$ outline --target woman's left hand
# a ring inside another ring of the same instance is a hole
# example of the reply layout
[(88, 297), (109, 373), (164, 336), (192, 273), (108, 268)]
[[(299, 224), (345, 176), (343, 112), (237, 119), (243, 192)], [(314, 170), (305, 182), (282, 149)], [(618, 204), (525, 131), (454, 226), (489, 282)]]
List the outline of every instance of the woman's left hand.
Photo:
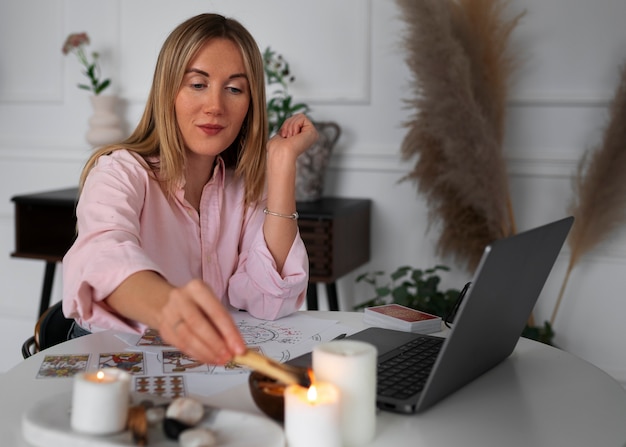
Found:
[(286, 150), (293, 154), (297, 157), (308, 149), (313, 144), (317, 141), (318, 133), (313, 123), (303, 114), (296, 114), (287, 119), (276, 134), (268, 141), (268, 152)]

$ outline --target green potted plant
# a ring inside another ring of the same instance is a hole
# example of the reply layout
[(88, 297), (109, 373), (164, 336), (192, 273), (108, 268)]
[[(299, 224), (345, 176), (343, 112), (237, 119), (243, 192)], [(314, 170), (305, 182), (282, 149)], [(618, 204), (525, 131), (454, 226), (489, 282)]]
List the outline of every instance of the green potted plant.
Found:
[(364, 273), (355, 278), (357, 282), (363, 282), (371, 285), (375, 293), (375, 297), (356, 306), (356, 311), (368, 307), (391, 303), (395, 303), (445, 318), (451, 313), (457, 301), (460, 291), (456, 289), (439, 290), (441, 279), (438, 272), (450, 270), (447, 266), (437, 265), (423, 270), (408, 266), (402, 266), (389, 275), (389, 279), (381, 284), (381, 279), (385, 276), (385, 272), (379, 271)]
[(286, 119), (297, 113), (307, 113), (311, 110), (308, 105), (304, 103), (294, 103), (292, 97), (289, 93), (288, 88), (289, 84), (294, 82), (295, 78), (291, 73), (288, 62), (279, 54), (272, 50), (271, 47), (267, 47), (263, 54), (264, 67), (268, 89), (272, 91), (268, 96), (267, 106), (269, 125), (269, 131), (271, 135), (278, 131)]
[[(304, 153), (297, 158), (296, 197), (297, 201), (313, 201), (319, 199), (323, 193), (325, 173), (329, 163), (332, 149), (342, 133), (340, 127), (336, 122), (325, 122), (315, 121), (314, 123), (319, 135), (318, 140)], [(296, 113), (308, 113), (311, 108), (304, 102), (294, 102), (288, 88), (289, 84), (293, 83), (295, 78), (291, 72), (289, 64), (284, 57), (267, 47), (263, 54), (264, 68), (268, 90), (267, 109), (270, 135), (274, 135), (280, 128), (285, 120)]]

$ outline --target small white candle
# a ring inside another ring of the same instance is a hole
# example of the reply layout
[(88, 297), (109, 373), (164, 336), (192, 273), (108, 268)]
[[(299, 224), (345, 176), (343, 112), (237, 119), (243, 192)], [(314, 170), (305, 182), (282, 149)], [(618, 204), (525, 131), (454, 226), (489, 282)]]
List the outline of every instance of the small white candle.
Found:
[(74, 379), (71, 415), (71, 428), (78, 432), (97, 435), (102, 435), (116, 433), (125, 429), (127, 420), (131, 377), (127, 372), (116, 368), (106, 368), (96, 372), (86, 372), (77, 374)]
[(285, 433), (289, 447), (341, 447), (341, 437), (339, 411), (339, 394), (336, 387), (327, 383), (316, 382), (309, 388), (305, 388), (298, 385), (291, 385), (286, 388), (284, 393), (285, 405)]
[(342, 437), (345, 446), (362, 446), (373, 439), (376, 431), (376, 377), (377, 351), (375, 346), (364, 342), (352, 340), (341, 340), (320, 344), (313, 349), (313, 371), (316, 379), (334, 384), (338, 388), (340, 396), (340, 414)]

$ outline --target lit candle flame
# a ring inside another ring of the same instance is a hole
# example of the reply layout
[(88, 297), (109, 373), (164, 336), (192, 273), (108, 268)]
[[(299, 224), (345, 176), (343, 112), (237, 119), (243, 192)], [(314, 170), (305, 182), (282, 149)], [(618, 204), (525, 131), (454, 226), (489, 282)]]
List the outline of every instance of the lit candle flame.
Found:
[(98, 381), (102, 381), (104, 378), (104, 372), (102, 371), (98, 371), (96, 375)]
[(307, 394), (307, 398), (310, 404), (311, 403), (315, 403), (317, 399), (317, 390), (315, 385), (311, 385), (308, 389)]

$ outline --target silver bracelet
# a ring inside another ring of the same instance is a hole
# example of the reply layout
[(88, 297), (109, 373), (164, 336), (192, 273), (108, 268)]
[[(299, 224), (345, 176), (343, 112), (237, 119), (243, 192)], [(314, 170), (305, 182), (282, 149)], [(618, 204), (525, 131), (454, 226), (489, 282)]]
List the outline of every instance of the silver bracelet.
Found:
[(264, 208), (263, 212), (267, 215), (270, 215), (278, 217), (287, 218), (292, 220), (296, 220), (300, 217), (297, 211), (292, 214), (284, 214), (273, 212), (268, 210), (268, 208)]

